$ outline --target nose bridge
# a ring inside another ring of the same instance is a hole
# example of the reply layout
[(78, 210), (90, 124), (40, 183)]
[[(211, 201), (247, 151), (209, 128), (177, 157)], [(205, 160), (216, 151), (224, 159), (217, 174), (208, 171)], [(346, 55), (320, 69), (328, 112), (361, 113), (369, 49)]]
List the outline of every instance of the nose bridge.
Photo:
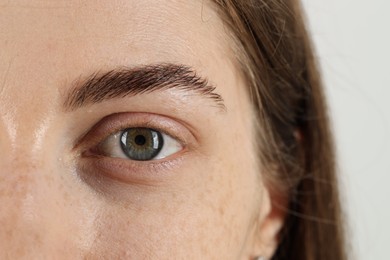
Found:
[[(55, 259), (69, 248), (76, 250), (81, 242), (77, 239), (90, 236), (87, 231), (93, 226), (93, 222), (81, 217), (86, 207), (80, 207), (79, 193), (80, 189), (69, 176), (66, 166), (58, 165), (59, 157), (63, 158), (70, 154), (64, 153), (61, 128), (65, 123), (58, 117), (61, 103), (61, 93), (59, 89), (68, 73), (64, 66), (63, 59), (68, 59), (67, 55), (56, 54), (56, 38), (49, 35), (28, 30), (28, 23), (15, 30), (10, 23), (0, 28), (1, 35), (7, 39), (16, 39), (1, 43), (0, 54), (0, 259), (16, 259), (20, 257), (30, 259), (48, 259), (50, 255)], [(16, 33), (20, 30), (26, 33)], [(38, 23), (41, 19), (35, 19)], [(71, 229), (72, 235), (68, 234)], [(60, 41), (58, 45), (63, 46)]]
[[(24, 113), (22, 107), (15, 107), (12, 115), (4, 119), (5, 113), (0, 113), (2, 117), (0, 127), (2, 132), (0, 142), (0, 224), (1, 228), (0, 237), (0, 259), (3, 253), (19, 254), (20, 250), (27, 252), (48, 252), (47, 247), (52, 243), (49, 238), (57, 237), (55, 227), (61, 219), (52, 215), (59, 210), (58, 202), (63, 194), (62, 184), (59, 172), (55, 164), (57, 151), (53, 151), (53, 146), (49, 140), (50, 118), (39, 111), (35, 113)], [(12, 134), (4, 134), (8, 128), (13, 130)]]
[(34, 67), (32, 63), (22, 57), (9, 57), (4, 63), (0, 63), (0, 79), (1, 83), (0, 88), (0, 145), (8, 142), (7, 147), (1, 149), (10, 153), (22, 147), (25, 152), (38, 152), (52, 121), (59, 97), (58, 92), (55, 87), (57, 82), (50, 77), (46, 78), (38, 75), (45, 75), (46, 70), (49, 65), (48, 62), (42, 62), (43, 65), (39, 68)]
[[(77, 191), (71, 184), (66, 166), (58, 165), (58, 158), (63, 156), (64, 152), (62, 148), (62, 122), (58, 117), (58, 104), (59, 94), (56, 79), (45, 60), (41, 62), (41, 66), (35, 66), (20, 55), (9, 64), (3, 60), (0, 63), (0, 231), (0, 259), (17, 259), (21, 258), (32, 259), (55, 259), (69, 248), (78, 251), (79, 240), (73, 238), (81, 234), (78, 216), (82, 209), (77, 203), (77, 196), (71, 196), (72, 189)], [(68, 234), (70, 229), (73, 233), (73, 237)], [(52, 77), (41, 76), (47, 74)]]

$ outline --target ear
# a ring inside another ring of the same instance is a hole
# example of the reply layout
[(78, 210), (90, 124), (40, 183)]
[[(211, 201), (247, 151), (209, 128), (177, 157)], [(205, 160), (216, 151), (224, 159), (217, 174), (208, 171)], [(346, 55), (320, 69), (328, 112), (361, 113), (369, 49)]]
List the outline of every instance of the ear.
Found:
[(271, 259), (275, 252), (279, 244), (279, 234), (284, 224), (286, 215), (287, 198), (282, 199), (282, 196), (271, 195), (271, 193), (268, 189), (264, 187), (263, 190), (262, 197), (260, 201), (261, 208), (258, 215), (253, 234), (252, 253), (253, 256), (262, 256), (266, 259)]

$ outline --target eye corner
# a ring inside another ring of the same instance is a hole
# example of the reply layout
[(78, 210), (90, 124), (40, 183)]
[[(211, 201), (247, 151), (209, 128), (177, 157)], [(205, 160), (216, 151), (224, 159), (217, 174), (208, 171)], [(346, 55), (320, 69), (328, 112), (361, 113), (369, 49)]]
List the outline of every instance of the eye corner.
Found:
[[(156, 132), (160, 139), (162, 139), (163, 147), (153, 158), (145, 158), (148, 160), (138, 160), (145, 161), (150, 163), (155, 161), (160, 162), (181, 156), (188, 153), (189, 151), (196, 150), (199, 144), (198, 139), (191, 129), (187, 128), (184, 121), (184, 125), (181, 120), (176, 120), (162, 115), (136, 112), (137, 113), (124, 112), (122, 113), (117, 113), (104, 117), (80, 137), (75, 144), (74, 148), (79, 156), (84, 157), (96, 158), (111, 157), (118, 157), (124, 160), (131, 160), (132, 158), (123, 153), (120, 140), (123, 132), (130, 129), (145, 129)], [(114, 154), (110, 154), (113, 150)]]

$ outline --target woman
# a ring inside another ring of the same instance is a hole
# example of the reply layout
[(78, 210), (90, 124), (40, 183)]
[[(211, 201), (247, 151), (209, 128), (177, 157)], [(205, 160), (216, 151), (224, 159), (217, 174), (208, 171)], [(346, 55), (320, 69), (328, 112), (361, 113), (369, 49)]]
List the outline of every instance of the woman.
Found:
[(0, 7), (0, 76), (0, 143), (2, 154), (0, 191), (1, 211), (0, 254), (2, 259), (56, 259), (60, 258), (115, 259), (277, 259), (301, 260), (344, 259), (343, 238), (332, 145), (321, 86), (312, 51), (302, 20), (300, 6), (295, 0), (135, 1), (48, 1), (28, 0), (12, 1), (0, 0)]

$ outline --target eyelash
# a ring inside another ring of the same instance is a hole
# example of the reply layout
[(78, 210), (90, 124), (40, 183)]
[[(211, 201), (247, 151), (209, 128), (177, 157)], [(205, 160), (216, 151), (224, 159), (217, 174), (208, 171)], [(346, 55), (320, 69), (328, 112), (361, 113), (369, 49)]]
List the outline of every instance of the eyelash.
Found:
[[(155, 180), (167, 173), (182, 160), (184, 156), (196, 143), (196, 138), (188, 128), (176, 121), (167, 117), (159, 115), (146, 113), (120, 113), (107, 116), (100, 121), (85, 134), (77, 144), (76, 147), (80, 152), (82, 158), (85, 159), (81, 168), (85, 171), (89, 171), (95, 175), (97, 171), (106, 175), (110, 175), (116, 179), (120, 179), (125, 182), (132, 180), (144, 181), (145, 180)], [(149, 128), (169, 136), (178, 142), (181, 146), (181, 150), (164, 158), (147, 161), (137, 161), (129, 159), (119, 158), (106, 156), (100, 152), (98, 148), (101, 143), (112, 135), (129, 128)]]
[[(96, 146), (95, 150), (100, 154), (105, 156), (137, 161), (148, 161), (159, 160), (167, 158), (183, 149), (182, 145), (174, 138), (164, 132), (149, 128), (139, 127), (134, 127), (130, 128), (127, 128), (115, 133), (111, 134)], [(151, 153), (149, 155), (147, 150), (150, 146), (145, 148), (145, 143), (147, 147), (149, 144), (158, 145), (158, 148), (154, 147), (151, 149)], [(136, 140), (138, 137), (142, 138), (142, 144), (138, 144)], [(135, 136), (128, 137), (129, 133), (136, 134)], [(154, 137), (149, 135), (154, 133)], [(149, 139), (152, 137), (152, 141)]]
[(183, 127), (178, 127), (178, 123), (174, 123), (172, 119), (158, 115), (153, 115), (145, 113), (116, 113), (118, 114), (113, 114), (106, 117), (101, 120), (90, 129), (77, 143), (76, 148), (83, 149), (87, 148), (83, 154), (92, 154), (87, 150), (95, 150), (89, 148), (92, 146), (96, 147), (103, 141), (109, 137), (109, 136), (131, 128), (148, 128), (162, 133), (176, 140), (184, 149), (188, 146), (188, 142), (185, 136), (186, 134), (181, 131)]

